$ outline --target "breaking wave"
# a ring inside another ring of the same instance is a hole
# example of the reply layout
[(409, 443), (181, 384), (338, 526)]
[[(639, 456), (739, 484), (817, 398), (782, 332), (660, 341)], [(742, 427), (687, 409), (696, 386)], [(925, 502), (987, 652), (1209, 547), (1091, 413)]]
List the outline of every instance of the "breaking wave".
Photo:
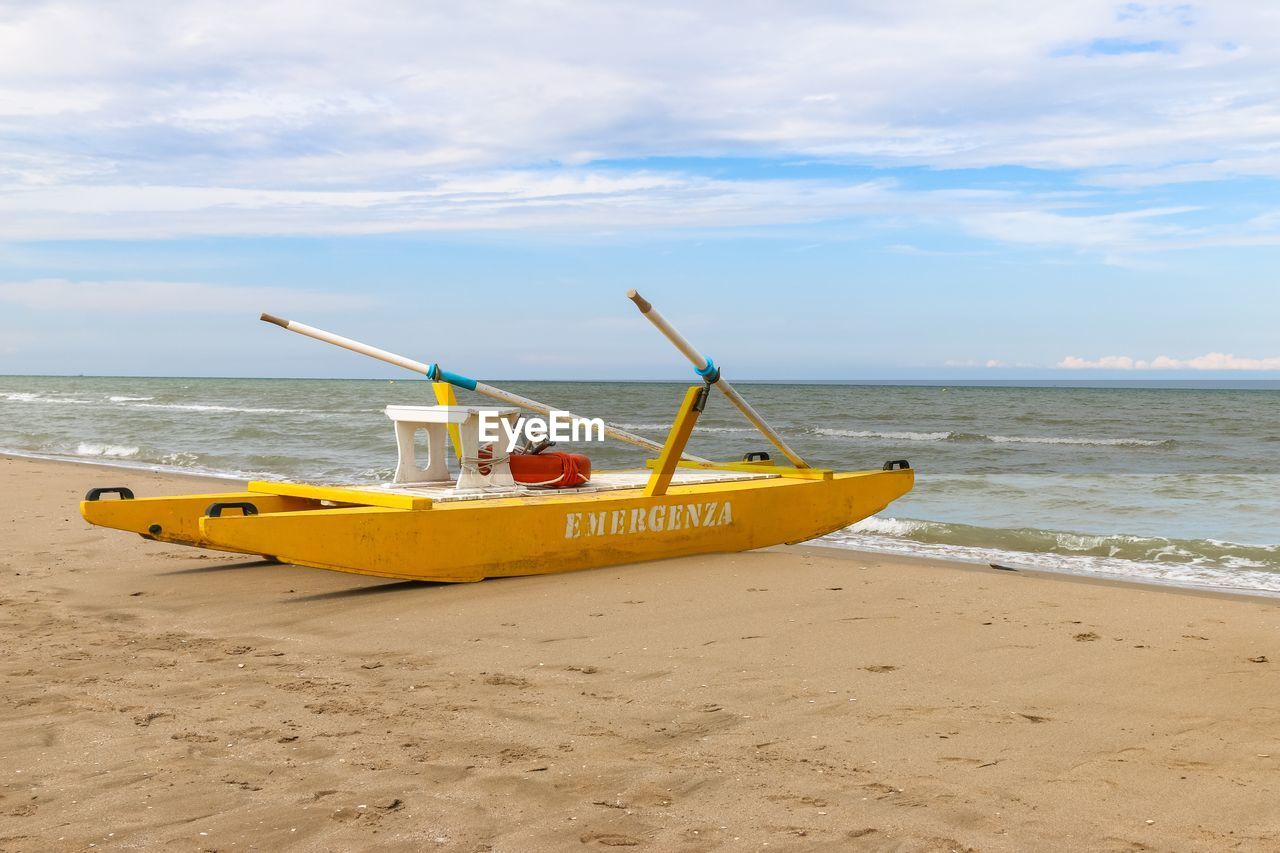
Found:
[(863, 430), (849, 430), (830, 428), (814, 428), (813, 432), (819, 435), (838, 437), (881, 439), (908, 441), (942, 441), (949, 440), (961, 434), (949, 432), (887, 432)]
[(160, 461), (141, 457), (139, 448), (111, 445), (101, 445), (82, 443), (75, 452), (46, 450), (37, 451), (28, 449), (0, 446), (0, 454), (30, 459), (63, 461), (133, 470), (191, 475), (226, 480), (287, 479), (287, 475), (281, 472), (265, 470), (243, 470), (205, 465), (197, 454), (185, 453), (168, 454), (160, 457)]
[(77, 456), (92, 457), (103, 457), (120, 459), (137, 457), (140, 447), (130, 446), (85, 443), (81, 442), (75, 452)]
[(1173, 439), (1101, 438), (1043, 436), (1010, 436), (969, 433), (952, 431), (942, 432), (928, 432), (853, 430), (829, 428), (814, 428), (812, 432), (822, 436), (922, 442), (982, 442), (1004, 444), (1068, 445), (1085, 446), (1114, 447), (1173, 447), (1178, 443)]
[(1008, 443), (1095, 446), (1139, 447), (1173, 447), (1178, 443), (1173, 439), (1153, 439), (1119, 438), (1115, 439), (1064, 437), (1027, 437), (990, 435), (978, 437), (979, 441), (983, 439), (996, 443)]
[(1186, 586), (1203, 586), (1280, 595), (1280, 544), (1243, 544), (1214, 539), (1177, 539), (1118, 534), (1104, 535), (1028, 528), (1002, 529), (921, 520), (874, 516), (817, 540), (813, 544), (888, 553), (897, 553), (1055, 571), (1149, 581)]
[[(618, 423), (613, 425), (622, 429), (631, 430), (652, 431), (659, 430), (664, 432), (670, 429), (673, 424), (669, 423)], [(706, 433), (724, 433), (755, 432), (754, 427), (727, 427), (705, 426), (695, 426), (694, 431)]]
[(182, 411), (203, 412), (238, 413), (310, 414), (316, 413), (311, 410), (272, 408), (239, 407), (210, 404), (173, 404), (140, 402), (135, 404), (136, 408)]
[(0, 392), (0, 399), (10, 402), (30, 402), (56, 404), (88, 404), (94, 401), (75, 398), (50, 396), (38, 393), (24, 392), (6, 392)]

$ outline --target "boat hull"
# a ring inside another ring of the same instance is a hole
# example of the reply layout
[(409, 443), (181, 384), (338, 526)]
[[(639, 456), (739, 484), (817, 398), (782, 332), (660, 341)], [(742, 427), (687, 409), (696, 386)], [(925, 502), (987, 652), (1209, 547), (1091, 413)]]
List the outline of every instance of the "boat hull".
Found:
[[(696, 554), (743, 551), (778, 544), (799, 542), (837, 530), (878, 512), (913, 488), (913, 470), (836, 473), (824, 479), (779, 478), (672, 487), (666, 495), (647, 497), (637, 490), (531, 498), (522, 497), (403, 506), (353, 504), (351, 491), (333, 490), (338, 499), (322, 503), (325, 487), (313, 487), (314, 499), (251, 490), (228, 495), (83, 502), (82, 512), (87, 520), (161, 540), (220, 550), (263, 555), (293, 564), (382, 577), (425, 581), (470, 582), (490, 577), (555, 573)], [(258, 514), (207, 514), (206, 507), (214, 500), (252, 503)]]

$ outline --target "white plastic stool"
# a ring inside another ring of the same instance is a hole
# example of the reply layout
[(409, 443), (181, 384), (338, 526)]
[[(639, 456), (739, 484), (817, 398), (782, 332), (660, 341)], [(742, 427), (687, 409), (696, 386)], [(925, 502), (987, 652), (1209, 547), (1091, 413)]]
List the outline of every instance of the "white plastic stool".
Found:
[[(498, 409), (461, 406), (394, 406), (386, 406), (385, 412), (395, 425), (398, 454), (398, 462), (394, 478), (395, 483), (441, 482), (449, 479), (445, 456), (449, 424), (458, 426), (462, 446), (457, 489), (472, 489), (514, 485), (507, 454), (494, 447), (492, 461), (478, 459), (481, 446), (479, 437), (480, 415), (482, 411), (498, 417), (514, 426), (520, 410), (515, 408)], [(417, 466), (414, 438), (419, 428), (427, 432), (428, 461), (425, 467)], [(506, 433), (500, 427), (498, 444), (505, 442)], [(480, 472), (482, 465), (489, 470), (487, 474)]]

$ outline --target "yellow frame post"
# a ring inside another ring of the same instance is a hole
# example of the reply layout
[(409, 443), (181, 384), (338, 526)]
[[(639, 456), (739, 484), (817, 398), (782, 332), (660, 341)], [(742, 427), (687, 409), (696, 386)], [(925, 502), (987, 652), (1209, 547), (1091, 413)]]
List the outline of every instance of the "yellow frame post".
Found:
[(707, 385), (695, 385), (688, 388), (672, 427), (643, 492), (646, 497), (655, 497), (665, 495), (695, 424), (705, 405), (709, 390)]
[[(456, 394), (452, 385), (446, 382), (432, 382), (433, 392), (439, 405), (453, 406), (457, 405)], [(454, 450), (456, 458), (461, 459), (462, 455), (460, 433), (458, 424), (449, 423), (447, 427), (450, 442)]]

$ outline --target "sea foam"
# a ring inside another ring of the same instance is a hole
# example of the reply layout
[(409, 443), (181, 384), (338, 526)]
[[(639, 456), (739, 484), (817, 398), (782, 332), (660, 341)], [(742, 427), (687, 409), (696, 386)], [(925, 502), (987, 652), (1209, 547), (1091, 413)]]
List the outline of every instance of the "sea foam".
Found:
[(88, 404), (94, 401), (75, 398), (63, 397), (50, 397), (39, 393), (23, 392), (0, 392), (0, 398), (10, 402), (30, 402), (56, 404)]
[(954, 431), (934, 432), (852, 430), (819, 427), (812, 430), (815, 434), (831, 437), (860, 438), (882, 440), (922, 442), (983, 442), (1005, 444), (1068, 445), (1110, 447), (1171, 447), (1177, 445), (1174, 439), (1106, 438), (1039, 436), (1011, 436), (960, 432)]
[(262, 413), (285, 414), (310, 414), (317, 413), (311, 410), (272, 408), (239, 407), (210, 404), (169, 404), (140, 402), (135, 404), (135, 408), (181, 411), (229, 413)]
[(873, 516), (816, 540), (812, 544), (850, 549), (921, 556), (1162, 583), (1170, 585), (1217, 588), (1280, 595), (1280, 544), (1242, 544), (1215, 539), (1183, 540), (1122, 534), (1096, 534), (1034, 529), (995, 529), (914, 519)]
[(129, 446), (102, 444), (94, 444), (81, 442), (76, 451), (76, 455), (90, 457), (104, 457), (121, 459), (134, 457), (138, 455), (140, 449), (135, 446)]

